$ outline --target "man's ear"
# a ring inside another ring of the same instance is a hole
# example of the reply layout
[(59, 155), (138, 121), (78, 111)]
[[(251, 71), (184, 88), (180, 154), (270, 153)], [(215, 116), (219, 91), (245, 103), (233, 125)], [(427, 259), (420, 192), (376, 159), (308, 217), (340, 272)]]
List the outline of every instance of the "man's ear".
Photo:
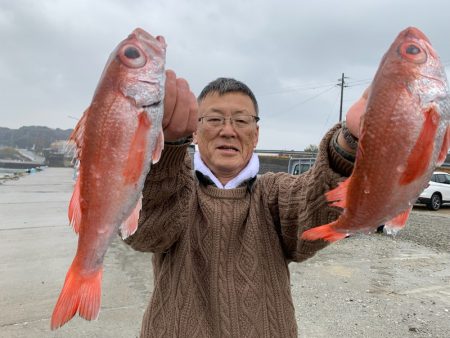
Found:
[(197, 131), (196, 131), (194, 132), (193, 133), (193, 141), (192, 142), (193, 144), (197, 144), (198, 143), (197, 140)]

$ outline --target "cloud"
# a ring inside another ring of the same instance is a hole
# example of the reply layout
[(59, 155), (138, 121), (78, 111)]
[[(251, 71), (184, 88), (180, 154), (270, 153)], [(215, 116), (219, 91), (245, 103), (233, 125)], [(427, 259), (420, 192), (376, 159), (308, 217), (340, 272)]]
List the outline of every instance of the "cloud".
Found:
[(194, 92), (198, 94), (206, 83), (220, 76), (234, 77), (247, 83), (256, 94), (261, 106), (261, 134), (259, 148), (302, 149), (312, 143), (317, 144), (326, 130), (338, 120), (340, 88), (335, 85), (343, 72), (350, 87), (345, 88), (343, 107), (344, 112), (359, 96), (375, 73), (382, 56), (399, 32), (409, 26), (417, 26), (425, 32), (446, 64), (450, 66), (450, 48), (447, 35), (450, 30), (450, 23), (447, 18), (450, 5), (445, 2), (432, 0), (425, 5), (423, 1), (288, 1), (177, 1), (173, 0), (139, 1), (114, 0), (50, 1), (18, 0), (0, 4), (0, 38), (3, 43), (0, 52), (0, 97), (2, 104), (0, 126), (15, 128), (25, 125), (43, 125), (70, 129), (76, 122), (70, 116), (79, 117), (89, 104), (103, 68), (111, 52), (119, 42), (138, 26), (156, 35), (163, 35), (168, 43), (167, 66), (188, 80)]

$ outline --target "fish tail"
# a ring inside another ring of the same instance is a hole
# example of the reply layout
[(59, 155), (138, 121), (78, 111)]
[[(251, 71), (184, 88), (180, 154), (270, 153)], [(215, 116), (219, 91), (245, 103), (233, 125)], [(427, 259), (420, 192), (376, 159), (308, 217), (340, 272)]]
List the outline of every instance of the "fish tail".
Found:
[(54, 309), (51, 320), (51, 330), (54, 330), (62, 326), (73, 318), (77, 311), (81, 317), (87, 320), (92, 320), (97, 318), (99, 313), (101, 300), (101, 282), (103, 269), (101, 268), (89, 274), (84, 273), (80, 273), (80, 269), (72, 264), (67, 274), (63, 288)]
[(306, 231), (301, 234), (301, 239), (312, 241), (320, 239), (330, 242), (334, 242), (341, 239), (345, 238), (348, 234), (339, 232), (333, 229), (338, 221), (335, 221), (328, 224), (313, 228)]

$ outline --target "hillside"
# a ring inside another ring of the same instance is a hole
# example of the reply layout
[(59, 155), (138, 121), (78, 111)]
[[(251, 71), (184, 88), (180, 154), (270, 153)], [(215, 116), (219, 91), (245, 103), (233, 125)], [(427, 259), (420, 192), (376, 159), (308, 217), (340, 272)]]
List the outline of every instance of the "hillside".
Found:
[(42, 149), (49, 148), (52, 142), (60, 140), (67, 140), (71, 133), (72, 129), (63, 130), (58, 128), (54, 129), (42, 126), (25, 126), (18, 129), (12, 129), (0, 127), (0, 146), (12, 147), (26, 149), (31, 149), (34, 147), (35, 151), (41, 151)]
[(29, 158), (28, 158), (24, 156), (17, 150), (13, 148), (9, 147), (4, 147), (6, 148), (0, 148), (0, 160), (4, 160), (23, 161), (29, 161)]

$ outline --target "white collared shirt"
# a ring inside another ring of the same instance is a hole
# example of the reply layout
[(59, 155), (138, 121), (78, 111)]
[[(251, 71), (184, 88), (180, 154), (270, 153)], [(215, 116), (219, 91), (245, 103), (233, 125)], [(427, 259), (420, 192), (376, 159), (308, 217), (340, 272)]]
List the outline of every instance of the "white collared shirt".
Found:
[(201, 158), (200, 153), (196, 152), (194, 155), (194, 166), (195, 170), (210, 178), (217, 187), (223, 189), (232, 189), (237, 187), (245, 181), (250, 179), (254, 177), (258, 174), (259, 170), (259, 158), (254, 152), (249, 162), (245, 168), (234, 178), (224, 185), (218, 179), (206, 165)]

